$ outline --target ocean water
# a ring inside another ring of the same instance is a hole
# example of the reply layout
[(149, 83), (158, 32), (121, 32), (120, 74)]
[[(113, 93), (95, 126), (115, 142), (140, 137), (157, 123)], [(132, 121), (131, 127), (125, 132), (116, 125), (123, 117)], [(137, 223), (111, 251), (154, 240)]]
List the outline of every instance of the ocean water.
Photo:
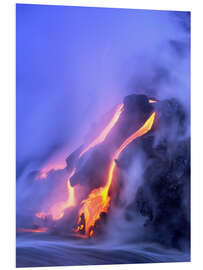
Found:
[(157, 245), (148, 243), (143, 244), (122, 244), (107, 242), (99, 242), (94, 239), (83, 239), (70, 237), (63, 237), (50, 235), (46, 233), (19, 233), (16, 238), (16, 267), (59, 266), (88, 265), (120, 264), (152, 263), (169, 262), (190, 262), (190, 254), (186, 252), (182, 252), (177, 250), (167, 249)]

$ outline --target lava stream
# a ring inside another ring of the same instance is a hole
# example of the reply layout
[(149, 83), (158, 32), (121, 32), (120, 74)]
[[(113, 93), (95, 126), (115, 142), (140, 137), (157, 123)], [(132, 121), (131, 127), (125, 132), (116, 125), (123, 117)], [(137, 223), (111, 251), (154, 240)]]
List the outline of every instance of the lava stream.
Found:
[(117, 107), (115, 112), (111, 120), (108, 124), (103, 130), (98, 137), (93, 140), (90, 144), (85, 147), (81, 153), (80, 152), (79, 158), (83, 156), (82, 155), (92, 148), (98, 144), (102, 143), (105, 139), (106, 137), (114, 126), (118, 120), (120, 116), (123, 111), (123, 104), (119, 104)]
[[(78, 224), (77, 228), (74, 232), (84, 231), (86, 237), (91, 237), (93, 234), (93, 229), (96, 222), (100, 217), (101, 213), (107, 213), (110, 203), (109, 189), (111, 185), (113, 177), (114, 170), (116, 166), (116, 162), (115, 161), (119, 156), (122, 151), (134, 140), (150, 131), (154, 122), (155, 117), (156, 113), (154, 111), (149, 118), (139, 130), (135, 132), (123, 142), (123, 143), (117, 150), (114, 154), (111, 161), (108, 174), (108, 178), (105, 186), (103, 187), (97, 188), (91, 191), (87, 198), (81, 202), (82, 206), (79, 212), (78, 217), (77, 224)], [(81, 229), (82, 221), (83, 223), (82, 216), (84, 219), (84, 224)]]
[[(64, 215), (64, 211), (67, 209), (76, 205), (75, 200), (75, 196), (74, 187), (72, 187), (70, 183), (70, 179), (74, 174), (76, 170), (76, 168), (74, 168), (69, 176), (68, 180), (67, 180), (68, 200), (66, 201), (62, 201), (55, 204), (54, 204), (48, 212), (40, 212), (35, 214), (35, 216), (41, 219), (45, 219), (47, 216), (51, 216), (53, 220), (57, 220), (61, 219)], [(123, 111), (123, 104), (119, 104), (116, 109), (114, 114), (112, 118), (105, 128), (101, 132), (98, 137), (97, 137), (88, 145), (83, 150), (79, 155), (78, 159), (80, 159), (82, 156), (84, 154), (90, 149), (99, 144), (103, 142), (118, 120), (120, 116)]]

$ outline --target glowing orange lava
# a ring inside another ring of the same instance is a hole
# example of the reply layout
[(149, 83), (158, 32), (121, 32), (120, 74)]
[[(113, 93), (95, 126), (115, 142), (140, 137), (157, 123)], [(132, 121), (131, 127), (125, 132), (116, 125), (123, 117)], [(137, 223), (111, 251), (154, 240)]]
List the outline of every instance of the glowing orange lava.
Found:
[[(35, 214), (35, 216), (41, 219), (45, 219), (47, 216), (51, 216), (53, 220), (57, 220), (61, 219), (64, 215), (64, 211), (70, 207), (71, 207), (75, 206), (75, 202), (74, 187), (72, 187), (70, 183), (70, 179), (74, 174), (76, 170), (76, 168), (74, 168), (69, 177), (67, 182), (68, 196), (68, 200), (64, 202), (64, 201), (54, 204), (48, 212), (40, 212)], [(123, 104), (119, 104), (117, 107), (115, 112), (112, 118), (105, 128), (102, 131), (97, 138), (92, 141), (79, 155), (78, 159), (80, 159), (84, 153), (98, 144), (102, 143), (105, 139), (118, 120), (123, 110)], [(41, 178), (46, 177), (46, 172), (45, 172), (41, 174)]]
[(18, 228), (17, 231), (20, 232), (27, 232), (38, 233), (45, 232), (49, 229), (45, 227), (41, 227), (41, 228), (34, 229), (28, 228)]
[(90, 144), (85, 147), (81, 153), (80, 152), (79, 158), (85, 153), (96, 145), (102, 143), (105, 139), (106, 137), (114, 126), (118, 120), (123, 110), (123, 104), (119, 104), (117, 107), (115, 112), (111, 120), (108, 124), (103, 130), (98, 137), (93, 140)]
[(93, 228), (97, 220), (99, 219), (102, 212), (107, 213), (110, 203), (109, 189), (111, 185), (113, 177), (114, 170), (116, 166), (116, 162), (115, 161), (119, 156), (122, 151), (134, 140), (150, 131), (154, 122), (155, 117), (156, 113), (154, 112), (139, 130), (135, 132), (123, 142), (123, 143), (117, 150), (114, 154), (109, 168), (108, 177), (106, 185), (102, 187), (92, 190), (86, 199), (81, 202), (82, 206), (79, 212), (77, 222), (78, 226), (75, 232), (81, 231), (82, 216), (84, 217), (85, 225), (84, 223), (85, 236), (90, 238), (93, 234)]

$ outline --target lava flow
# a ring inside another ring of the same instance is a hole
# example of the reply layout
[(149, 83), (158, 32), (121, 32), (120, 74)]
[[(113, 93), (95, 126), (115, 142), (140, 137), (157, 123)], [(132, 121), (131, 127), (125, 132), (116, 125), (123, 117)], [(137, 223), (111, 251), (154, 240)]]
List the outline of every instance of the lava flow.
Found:
[(115, 112), (111, 120), (98, 137), (92, 141), (89, 145), (87, 145), (79, 155), (79, 158), (85, 153), (96, 145), (102, 143), (105, 139), (106, 137), (114, 126), (118, 120), (123, 110), (123, 104), (119, 104), (117, 107)]
[[(48, 212), (40, 212), (35, 214), (35, 216), (41, 219), (45, 219), (47, 216), (51, 216), (53, 220), (57, 220), (61, 219), (64, 215), (64, 211), (67, 209), (76, 205), (75, 200), (75, 194), (74, 187), (72, 187), (70, 183), (70, 179), (74, 174), (76, 170), (76, 168), (74, 168), (70, 174), (67, 181), (68, 198), (67, 201), (65, 201), (59, 202), (53, 205)], [(85, 147), (79, 155), (78, 159), (79, 159), (89, 150), (99, 144), (103, 142), (107, 136), (118, 120), (120, 116), (123, 111), (123, 104), (119, 104), (116, 109), (114, 114), (112, 118), (105, 128), (102, 131), (99, 135), (99, 136), (94, 139), (90, 144)]]
[(119, 156), (122, 151), (134, 140), (150, 131), (154, 122), (155, 117), (156, 113), (154, 111), (149, 118), (139, 130), (135, 132), (123, 142), (123, 143), (117, 150), (114, 154), (111, 161), (108, 174), (108, 178), (105, 186), (92, 190), (86, 199), (81, 202), (82, 206), (79, 212), (77, 223), (78, 225), (74, 232), (84, 232), (86, 237), (91, 237), (94, 232), (94, 227), (97, 220), (99, 220), (101, 213), (107, 213), (110, 205), (110, 200), (109, 191), (113, 178), (114, 170), (116, 166), (116, 162), (115, 161)]

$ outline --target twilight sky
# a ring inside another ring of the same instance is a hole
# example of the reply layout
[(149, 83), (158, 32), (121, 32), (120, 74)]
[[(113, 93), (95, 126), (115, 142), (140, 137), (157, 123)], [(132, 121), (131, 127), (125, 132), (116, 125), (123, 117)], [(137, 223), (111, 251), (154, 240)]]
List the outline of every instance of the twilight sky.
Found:
[(81, 143), (91, 123), (98, 120), (100, 116), (122, 101), (125, 95), (136, 92), (151, 94), (159, 98), (176, 97), (189, 109), (190, 87), (189, 73), (190, 69), (190, 31), (189, 27), (190, 13), (186, 12), (148, 11), (138, 10), (52, 6), (17, 4), (16, 9), (16, 98), (17, 106), (16, 110), (17, 172), (17, 177), (21, 175), (24, 170), (39, 169), (50, 163), (61, 163), (71, 151)]

